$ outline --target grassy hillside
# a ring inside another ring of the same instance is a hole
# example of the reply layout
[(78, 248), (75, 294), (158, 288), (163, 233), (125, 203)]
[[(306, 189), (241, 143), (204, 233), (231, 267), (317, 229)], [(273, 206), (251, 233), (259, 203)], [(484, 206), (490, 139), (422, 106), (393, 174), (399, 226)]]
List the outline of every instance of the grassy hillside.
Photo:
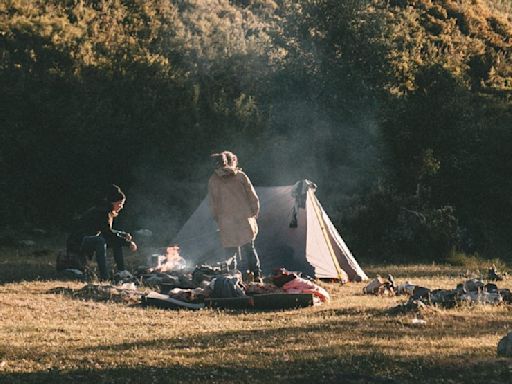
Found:
[(390, 58), (396, 70), (395, 74), (402, 74), (397, 79), (397, 86), (390, 91), (410, 91), (416, 88), (415, 72), (423, 66), (435, 63), (440, 64), (456, 76), (461, 76), (472, 91), (497, 94), (506, 97), (512, 89), (512, 68), (511, 57), (512, 35), (512, 19), (510, 3), (505, 1), (455, 1), (447, 0), (434, 2), (421, 0), (417, 1), (396, 0), (390, 1), (385, 9), (393, 38), (392, 43), (394, 47)]
[(317, 183), (319, 197), (358, 254), (372, 260), (389, 250), (387, 257), (409, 255), (419, 259), (442, 260), (453, 250), (506, 259), (511, 253), (512, 210), (509, 154), (512, 149), (511, 113), (512, 65), (512, 19), (509, 1), (474, 0), (306, 1), (293, 0), (81, 1), (32, 1), (10, 0), (0, 3), (0, 80), (2, 109), (0, 139), (0, 228), (40, 227), (65, 229), (72, 217), (89, 206), (108, 183), (119, 183), (130, 195), (125, 217), (130, 228), (148, 227), (167, 241), (172, 237), (204, 195), (211, 152), (230, 149), (237, 153), (245, 170), (256, 185), (286, 185), (307, 177)]

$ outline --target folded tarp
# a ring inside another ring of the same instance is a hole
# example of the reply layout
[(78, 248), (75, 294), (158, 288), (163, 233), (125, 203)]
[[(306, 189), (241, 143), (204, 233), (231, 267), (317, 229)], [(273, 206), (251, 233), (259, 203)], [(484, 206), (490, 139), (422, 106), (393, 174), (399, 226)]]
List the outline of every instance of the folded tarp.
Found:
[(257, 309), (261, 310), (276, 309), (288, 309), (311, 306), (314, 304), (313, 295), (309, 293), (304, 294), (271, 293), (273, 294), (261, 294), (250, 296), (231, 298), (205, 298), (205, 306), (213, 308), (240, 309)]
[(269, 310), (290, 309), (310, 306), (314, 305), (314, 298), (313, 294), (291, 294), (283, 293), (261, 294), (250, 296), (227, 298), (205, 298), (204, 303), (191, 303), (178, 300), (167, 295), (154, 292), (152, 292), (147, 295), (142, 297), (142, 305), (147, 306), (151, 306), (164, 309), (201, 309), (205, 307), (225, 309), (246, 309)]
[(241, 297), (217, 298), (205, 298), (205, 306), (210, 308), (233, 309), (243, 309), (254, 308), (254, 299), (250, 296), (245, 296)]

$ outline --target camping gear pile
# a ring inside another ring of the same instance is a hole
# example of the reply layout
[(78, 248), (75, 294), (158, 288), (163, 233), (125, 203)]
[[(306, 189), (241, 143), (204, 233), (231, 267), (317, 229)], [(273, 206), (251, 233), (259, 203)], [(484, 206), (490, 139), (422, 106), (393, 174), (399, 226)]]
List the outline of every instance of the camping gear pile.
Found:
[(390, 274), (386, 280), (379, 275), (364, 288), (362, 293), (384, 296), (405, 295), (409, 296), (408, 302), (399, 306), (404, 309), (416, 310), (427, 305), (431, 305), (444, 308), (450, 308), (460, 305), (488, 304), (495, 305), (504, 303), (507, 304), (512, 304), (512, 292), (508, 289), (500, 289), (495, 283), (490, 281), (486, 282), (482, 279), (477, 278), (469, 279), (459, 284), (453, 289), (432, 289), (414, 284), (409, 281), (403, 284), (397, 285)]
[[(302, 277), (299, 273), (288, 271), (284, 268), (278, 269), (268, 282), (243, 282), (241, 273), (236, 270), (225, 271), (221, 268), (202, 265), (195, 268), (192, 273), (180, 272), (173, 273), (175, 278), (173, 283), (164, 282), (159, 285), (160, 292), (153, 292), (142, 297), (142, 304), (164, 308), (185, 308), (198, 309), (203, 307), (268, 309), (301, 307), (324, 303), (330, 301), (330, 296), (326, 290), (312, 281)], [(179, 281), (185, 281), (185, 284), (180, 284)]]
[(320, 303), (330, 302), (330, 296), (326, 290), (310, 280), (302, 278), (297, 274), (293, 272), (290, 272), (283, 268), (277, 269), (272, 277), (273, 282), (277, 287), (281, 287), (286, 293), (309, 293), (314, 295), (315, 302)]
[(200, 309), (206, 307), (242, 309), (282, 309), (312, 306), (330, 301), (330, 295), (326, 290), (311, 280), (303, 277), (300, 272), (291, 272), (283, 268), (277, 269), (266, 282), (243, 282), (241, 273), (232, 267), (233, 263), (225, 262), (217, 266), (201, 265), (195, 267), (192, 271), (181, 268), (168, 269), (163, 257), (157, 267), (153, 264), (141, 268), (133, 275), (127, 271), (118, 272), (114, 275), (112, 284), (86, 284), (81, 289), (64, 292), (82, 300), (109, 301), (134, 305), (153, 306), (160, 308), (179, 309)]

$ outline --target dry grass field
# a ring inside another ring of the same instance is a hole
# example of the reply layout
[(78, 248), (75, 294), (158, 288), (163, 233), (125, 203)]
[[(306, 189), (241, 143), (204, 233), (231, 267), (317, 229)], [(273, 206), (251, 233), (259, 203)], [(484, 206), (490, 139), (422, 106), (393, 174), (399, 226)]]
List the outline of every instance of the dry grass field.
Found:
[[(295, 310), (259, 312), (210, 310), (190, 311), (162, 310), (112, 302), (88, 301), (59, 292), (54, 288), (80, 289), (84, 283), (59, 279), (54, 270), (54, 253), (2, 249), (0, 256), (0, 383), (221, 383), (512, 383), (512, 359), (496, 357), (497, 341), (512, 330), (512, 308), (505, 306), (475, 306), (447, 310), (439, 309), (427, 311), (425, 325), (412, 324), (413, 314), (394, 314), (389, 310), (407, 298), (366, 296), (362, 294), (363, 284), (323, 284), (332, 295), (332, 302), (326, 305)], [(451, 288), (463, 280), (463, 268), (434, 265), (400, 266), (364, 266), (370, 277), (392, 273), (399, 283), (407, 280), (432, 288)], [(499, 283), (499, 288), (512, 288), (512, 279)]]

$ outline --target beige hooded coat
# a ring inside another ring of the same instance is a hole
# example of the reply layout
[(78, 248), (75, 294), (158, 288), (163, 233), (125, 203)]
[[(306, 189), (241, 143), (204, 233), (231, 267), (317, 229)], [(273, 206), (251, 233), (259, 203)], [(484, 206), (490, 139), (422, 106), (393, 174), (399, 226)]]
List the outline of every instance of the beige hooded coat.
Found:
[(260, 206), (258, 197), (254, 188), (246, 174), (239, 169), (223, 168), (217, 168), (210, 178), (208, 186), (209, 205), (213, 216), (219, 227), (221, 240), (223, 247), (237, 247), (246, 244), (255, 239), (258, 232), (258, 228), (256, 220), (259, 213)]

